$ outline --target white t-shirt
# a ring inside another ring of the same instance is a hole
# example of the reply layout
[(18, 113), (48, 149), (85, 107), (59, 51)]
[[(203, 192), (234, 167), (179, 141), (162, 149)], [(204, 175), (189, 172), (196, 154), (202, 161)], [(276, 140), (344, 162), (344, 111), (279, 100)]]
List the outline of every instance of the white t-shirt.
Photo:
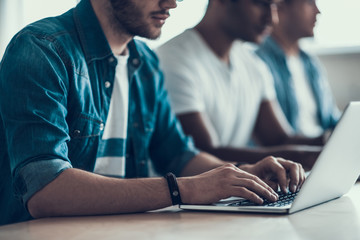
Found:
[(189, 29), (178, 36), (159, 47), (157, 51), (165, 78), (165, 85), (169, 93), (172, 109), (178, 114), (194, 112), (201, 112), (208, 122), (208, 129), (214, 141), (216, 146), (225, 146), (242, 147), (248, 144), (255, 124), (261, 102), (267, 99), (276, 99), (271, 74), (262, 61), (250, 50), (244, 47), (242, 42), (238, 41), (233, 44), (230, 55), (230, 65), (226, 64), (218, 58), (203, 40), (196, 30)]
[(316, 101), (309, 82), (306, 75), (304, 66), (302, 61), (299, 56), (288, 56), (287, 59), (287, 64), (293, 80), (296, 97), (299, 109), (298, 125), (299, 133), (310, 137), (314, 137), (318, 136), (322, 134), (323, 130), (319, 122), (317, 114), (317, 106)]
[(94, 172), (99, 174), (108, 175), (119, 177), (125, 177), (125, 165), (126, 143), (127, 134), (128, 116), (129, 94), (129, 84), (127, 67), (128, 55), (126, 56), (116, 56), (118, 63), (117, 63), (113, 90), (111, 98), (108, 116), (106, 122), (95, 165)]

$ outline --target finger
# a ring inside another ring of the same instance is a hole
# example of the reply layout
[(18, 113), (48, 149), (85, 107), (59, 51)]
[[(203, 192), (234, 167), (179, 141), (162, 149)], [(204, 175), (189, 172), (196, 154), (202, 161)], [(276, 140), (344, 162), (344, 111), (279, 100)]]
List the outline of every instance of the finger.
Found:
[(301, 169), (301, 173), (299, 187), (298, 185), (297, 191), (299, 191), (303, 184), (306, 179), (306, 174), (304, 169), (302, 167)]
[(236, 193), (234, 196), (243, 198), (251, 201), (258, 204), (263, 204), (263, 199), (258, 195), (252, 191), (248, 189), (245, 187), (236, 186), (234, 190)]
[(270, 201), (276, 201), (278, 198), (277, 194), (273, 191), (273, 189), (261, 180), (255, 176), (251, 176), (248, 178), (243, 178), (237, 182), (234, 186), (237, 187), (244, 187), (257, 195), (267, 199)]
[(266, 189), (274, 195), (277, 196), (277, 192), (275, 191), (273, 187), (269, 186), (268, 184), (258, 177), (254, 175), (244, 171), (240, 170), (241, 171), (239, 175), (237, 177), (241, 179), (245, 178), (256, 182), (264, 188)]
[(284, 167), (288, 172), (290, 180), (289, 185), (289, 189), (291, 192), (295, 192), (299, 185), (300, 173), (300, 169), (298, 164), (296, 163), (284, 160), (282, 163)]
[(280, 159), (280, 161), (288, 171), (290, 176), (290, 190), (293, 192), (295, 192), (299, 190), (305, 180), (305, 171), (301, 164), (286, 160)]
[(276, 175), (278, 183), (282, 192), (287, 193), (288, 185), (287, 171), (286, 170), (282, 164), (280, 164), (280, 162), (281, 160), (274, 157), (270, 157), (272, 158), (272, 163), (274, 164), (270, 164), (270, 168), (272, 172)]
[(289, 190), (292, 192), (296, 192), (300, 184), (300, 183), (302, 168), (301, 164), (296, 163), (294, 162), (279, 158), (278, 160), (280, 164), (282, 164), (288, 173), (289, 177)]
[(270, 179), (263, 180), (267, 183), (265, 184), (269, 185), (276, 193), (280, 190), (278, 190), (279, 185), (278, 185), (277, 181), (274, 181)]

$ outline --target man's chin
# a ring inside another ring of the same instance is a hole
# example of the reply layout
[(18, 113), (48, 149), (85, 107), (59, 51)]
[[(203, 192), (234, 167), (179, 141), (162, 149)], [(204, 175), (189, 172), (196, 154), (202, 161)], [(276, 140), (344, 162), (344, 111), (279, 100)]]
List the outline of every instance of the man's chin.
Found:
[(261, 32), (252, 32), (254, 33), (240, 36), (240, 38), (242, 41), (249, 42), (257, 44), (261, 43), (263, 39), (266, 35)]
[(269, 34), (265, 34), (263, 35), (262, 35), (257, 38), (255, 43), (258, 44), (262, 44), (260, 43), (264, 42), (265, 38), (269, 36)]
[(262, 36), (257, 36), (253, 38), (248, 38), (250, 39), (246, 40), (246, 42), (250, 42), (256, 44), (260, 44), (263, 40), (264, 37)]
[(159, 34), (154, 35), (150, 38), (148, 39), (155, 40), (156, 40), (160, 38), (161, 34), (161, 32), (157, 33)]
[(161, 28), (160, 30), (148, 32), (140, 35), (138, 36), (152, 40), (154, 40), (158, 39), (161, 35)]

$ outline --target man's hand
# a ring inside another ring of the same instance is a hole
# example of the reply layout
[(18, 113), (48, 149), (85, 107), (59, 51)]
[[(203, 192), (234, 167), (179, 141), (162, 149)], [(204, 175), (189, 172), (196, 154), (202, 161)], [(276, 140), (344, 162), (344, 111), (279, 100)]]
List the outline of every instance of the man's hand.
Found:
[(279, 186), (281, 190), (286, 193), (288, 188), (292, 192), (299, 190), (305, 180), (305, 172), (301, 164), (291, 161), (280, 158), (270, 156), (265, 158), (257, 163), (252, 165), (245, 165), (241, 166), (242, 169), (261, 178), (265, 182), (275, 190), (277, 190)]
[(202, 174), (191, 177), (178, 178), (178, 182), (183, 202), (185, 203), (198, 204), (209, 204), (232, 196), (245, 198), (259, 204), (263, 204), (263, 197), (271, 201), (277, 201), (278, 196), (274, 190), (258, 177), (242, 170), (232, 164), (228, 163)]
[(293, 192), (299, 189), (305, 180), (305, 172), (301, 164), (279, 158), (271, 157), (267, 157), (255, 164), (244, 165), (238, 168), (234, 165), (229, 163), (206, 172), (202, 174), (191, 177), (178, 178), (179, 186), (183, 202), (193, 204), (210, 204), (229, 197), (241, 197), (252, 201), (262, 205), (264, 198), (270, 201), (276, 201), (278, 197), (276, 191), (280, 185), (282, 192), (287, 192), (288, 187)]

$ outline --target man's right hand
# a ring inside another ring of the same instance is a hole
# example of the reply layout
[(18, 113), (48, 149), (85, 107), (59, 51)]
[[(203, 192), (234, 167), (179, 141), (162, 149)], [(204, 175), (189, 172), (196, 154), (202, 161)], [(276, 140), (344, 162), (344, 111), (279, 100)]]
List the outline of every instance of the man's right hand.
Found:
[(264, 198), (270, 201), (276, 201), (278, 197), (275, 191), (258, 177), (238, 168), (232, 164), (228, 163), (214, 169), (192, 177), (178, 178), (178, 182), (181, 194), (182, 200), (184, 203), (193, 204), (210, 204), (232, 196), (245, 198), (262, 205)]
[[(305, 174), (304, 170), (300, 164), (287, 160), (281, 158), (277, 158), (269, 156), (254, 164), (247, 164), (243, 171), (232, 164), (228, 163), (207, 172), (191, 177), (179, 178), (178, 180), (183, 202), (193, 204), (210, 204), (229, 197), (241, 197), (262, 205), (264, 199), (271, 201), (276, 201), (278, 196), (274, 189), (279, 188), (284, 191), (289, 188), (289, 184), (291, 185), (290, 190), (293, 191), (301, 187), (305, 179)], [(271, 188), (265, 181), (272, 185)], [(272, 176), (270, 181), (267, 177)]]

